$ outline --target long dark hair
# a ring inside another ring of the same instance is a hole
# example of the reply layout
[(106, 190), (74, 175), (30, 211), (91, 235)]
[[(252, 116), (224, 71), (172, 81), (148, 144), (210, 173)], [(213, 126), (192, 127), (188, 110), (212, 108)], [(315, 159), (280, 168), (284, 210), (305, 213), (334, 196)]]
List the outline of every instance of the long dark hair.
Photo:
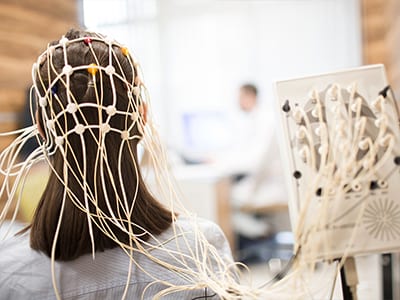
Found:
[[(130, 220), (125, 221), (134, 223), (133, 232), (146, 241), (149, 237), (145, 231), (157, 235), (169, 227), (172, 221), (172, 214), (153, 197), (145, 185), (138, 167), (137, 154), (137, 140), (130, 141), (128, 146), (123, 147), (121, 170), (123, 177), (121, 182), (118, 175), (118, 151), (121, 144), (121, 135), (110, 131), (105, 139), (105, 151), (107, 155), (107, 163), (112, 173), (104, 172), (105, 186), (101, 181), (99, 169), (101, 163), (96, 158), (98, 151), (97, 139), (101, 133), (94, 128), (90, 133), (87, 129), (83, 134), (86, 152), (87, 175), (85, 179), (89, 190), (93, 191), (97, 205), (103, 212), (108, 212), (106, 201), (107, 197), (115, 215), (124, 210), (120, 200), (125, 193), (130, 205), (135, 201)], [(82, 184), (74, 175), (82, 168), (84, 155), (80, 136), (71, 133), (67, 138), (70, 148), (65, 156), (57, 149), (52, 157), (51, 164), (55, 171), (51, 173), (49, 180), (34, 214), (30, 234), (30, 243), (32, 248), (41, 251), (50, 256), (58, 220), (59, 220), (65, 185), (56, 174), (62, 176), (65, 158), (69, 164), (67, 188), (72, 192), (67, 194), (62, 221), (56, 245), (55, 260), (71, 260), (90, 252), (92, 248), (89, 232), (87, 216), (73, 201), (83, 203), (84, 195)], [(85, 70), (77, 70), (71, 76), (69, 89), (78, 103), (85, 102), (96, 102), (95, 90), (88, 84), (92, 76)], [(45, 89), (65, 65), (62, 47), (57, 47), (52, 56), (52, 68), (47, 59), (41, 62), (37, 72), (43, 81), (36, 83), (39, 88), (39, 92), (44, 94)], [(94, 57), (88, 46), (83, 41), (69, 44), (66, 49), (69, 64), (73, 67), (95, 63)], [(113, 65), (117, 73), (124, 74), (129, 82), (134, 82), (138, 70), (132, 68), (125, 53), (118, 46), (113, 46), (116, 56), (113, 60)], [(93, 233), (96, 252), (116, 247), (117, 244), (93, 224)], [(104, 218), (93, 217), (94, 223), (100, 223), (116, 236), (119, 241), (128, 244), (131, 237), (111, 222), (108, 215)], [(104, 42), (92, 40), (91, 44), (100, 66), (106, 67), (109, 63), (109, 46)], [(126, 85), (120, 80), (115, 80), (117, 96), (117, 110), (129, 111)], [(77, 114), (81, 124), (85, 118), (90, 123), (99, 124), (100, 118), (105, 118), (105, 111), (99, 113), (97, 108), (82, 108), (82, 114)], [(62, 84), (58, 84), (53, 88), (62, 104), (53, 101), (52, 109), (56, 114), (65, 108), (67, 104), (66, 87)], [(96, 76), (97, 81), (102, 80), (103, 88), (103, 105), (110, 105), (113, 98), (110, 79), (103, 71), (99, 71), (104, 76)], [(66, 114), (59, 119), (59, 130), (68, 131), (76, 124), (70, 115)], [(114, 115), (109, 124), (114, 128), (126, 129), (126, 117)], [(70, 40), (96, 34), (85, 31), (71, 30), (64, 36)], [(39, 126), (44, 127), (43, 113), (39, 109), (38, 120)], [(131, 134), (141, 135), (137, 125), (132, 130)], [(89, 210), (94, 213), (97, 209), (90, 203)]]

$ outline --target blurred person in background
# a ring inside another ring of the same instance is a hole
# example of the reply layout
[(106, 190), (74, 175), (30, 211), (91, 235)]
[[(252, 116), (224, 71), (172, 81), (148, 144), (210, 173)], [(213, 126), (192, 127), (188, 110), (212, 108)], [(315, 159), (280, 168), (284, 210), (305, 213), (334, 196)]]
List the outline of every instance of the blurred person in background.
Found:
[(247, 83), (240, 86), (238, 98), (239, 109), (233, 117), (232, 124), (233, 135), (229, 151), (217, 159), (218, 164), (226, 174), (228, 174), (234, 178), (234, 181), (239, 181), (249, 175), (254, 174), (259, 164), (269, 142), (268, 123), (268, 111), (262, 107), (258, 94), (258, 89), (253, 83)]
[(273, 109), (261, 103), (257, 87), (251, 83), (247, 83), (240, 86), (238, 98), (239, 110), (233, 121), (233, 129), (234, 135), (231, 147), (228, 152), (219, 162), (223, 167), (224, 172), (232, 178), (231, 202), (233, 213), (232, 219), (234, 230), (238, 237), (239, 245), (239, 259), (244, 261), (253, 260), (269, 260), (274, 254), (270, 253), (266, 255), (265, 247), (259, 245), (266, 241), (278, 231), (290, 229), (287, 212), (282, 215), (274, 216), (260, 212), (269, 205), (287, 205), (287, 196), (282, 171), (279, 147), (275, 134), (275, 126)]

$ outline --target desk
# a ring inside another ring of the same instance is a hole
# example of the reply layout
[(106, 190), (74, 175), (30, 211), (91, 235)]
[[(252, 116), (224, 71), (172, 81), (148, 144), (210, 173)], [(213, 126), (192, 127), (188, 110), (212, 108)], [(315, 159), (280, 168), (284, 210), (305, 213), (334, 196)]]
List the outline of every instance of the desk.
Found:
[(286, 203), (282, 203), (276, 202), (278, 203), (268, 203), (264, 205), (243, 205), (240, 209), (240, 211), (248, 213), (266, 214), (279, 213), (284, 212), (288, 212), (288, 204)]
[[(231, 203), (231, 181), (229, 176), (213, 165), (191, 165), (175, 167), (172, 171), (177, 181), (183, 196), (182, 202), (187, 209), (195, 213), (200, 217), (206, 218), (215, 222), (221, 227), (228, 240), (232, 250), (236, 248), (235, 234), (233, 229), (232, 220), (233, 209)], [(239, 208), (242, 212), (258, 214), (274, 214), (285, 213), (289, 210), (286, 202), (266, 202), (262, 204), (244, 205)]]
[(193, 212), (200, 217), (208, 219), (216, 223), (220, 226), (227, 238), (232, 249), (236, 248), (231, 217), (232, 211), (230, 200), (231, 185), (230, 180), (220, 169), (212, 165), (188, 165), (186, 166), (180, 166), (173, 168), (172, 172), (177, 180), (180, 190), (183, 195), (181, 201), (188, 210)]

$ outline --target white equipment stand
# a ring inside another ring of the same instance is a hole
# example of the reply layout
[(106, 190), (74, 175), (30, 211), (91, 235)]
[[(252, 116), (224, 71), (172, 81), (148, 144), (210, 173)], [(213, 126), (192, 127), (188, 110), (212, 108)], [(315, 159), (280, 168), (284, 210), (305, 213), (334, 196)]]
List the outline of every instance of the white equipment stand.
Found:
[(398, 107), (387, 81), (384, 65), (373, 65), (343, 71), (276, 82), (276, 88), (281, 130), (281, 148), (284, 155), (286, 178), (290, 188), (289, 207), (292, 226), (295, 236), (295, 241), (304, 259), (310, 261), (329, 261), (345, 258), (341, 272), (342, 286), (344, 299), (357, 299), (356, 288), (358, 282), (354, 257), (361, 254), (380, 253), (387, 253), (400, 248), (400, 147), (400, 132)]

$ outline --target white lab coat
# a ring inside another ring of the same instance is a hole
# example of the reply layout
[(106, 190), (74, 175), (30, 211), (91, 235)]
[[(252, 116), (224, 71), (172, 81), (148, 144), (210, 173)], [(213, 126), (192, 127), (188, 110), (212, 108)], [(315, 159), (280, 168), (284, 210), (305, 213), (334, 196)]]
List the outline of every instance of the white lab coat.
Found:
[[(269, 204), (286, 203), (288, 196), (283, 173), (279, 144), (278, 144), (275, 119), (270, 109), (261, 107), (257, 107), (252, 111), (247, 113), (241, 112), (238, 117), (234, 126), (235, 140), (230, 150), (222, 160), (222, 167), (226, 175), (244, 174), (248, 176), (238, 182), (233, 184), (231, 194), (231, 204), (233, 208), (233, 225), (235, 231), (245, 236), (252, 238), (256, 238), (267, 235), (274, 230), (270, 223), (256, 218), (251, 214), (241, 212), (240, 208), (244, 206), (261, 207)], [(288, 223), (285, 219), (284, 224)]]
[(239, 111), (232, 116), (230, 124), (231, 132), (231, 142), (228, 148), (216, 158), (216, 163), (223, 173), (227, 175), (246, 174), (254, 174), (258, 169), (263, 156), (267, 149), (274, 131), (273, 120), (272, 114), (267, 111), (269, 110), (261, 106), (257, 106), (252, 111), (248, 112)]

